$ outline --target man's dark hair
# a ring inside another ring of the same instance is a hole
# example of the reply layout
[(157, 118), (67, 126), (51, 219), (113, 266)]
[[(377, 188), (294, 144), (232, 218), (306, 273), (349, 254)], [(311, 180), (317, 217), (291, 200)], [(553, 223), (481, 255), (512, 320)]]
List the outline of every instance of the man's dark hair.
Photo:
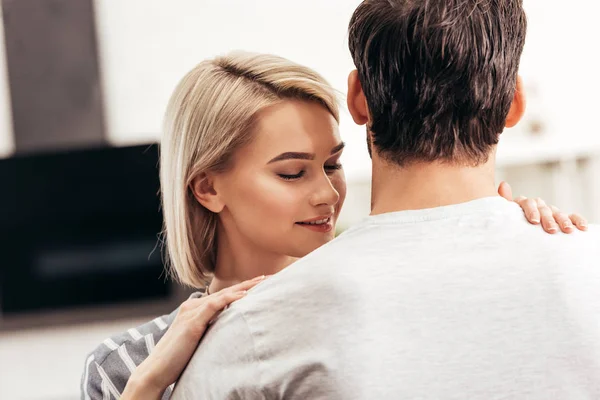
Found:
[(440, 161), (464, 165), (476, 165), (486, 162), (493, 145), (497, 144), (513, 100), (519, 65), (525, 39), (527, 23), (521, 0), (364, 0), (354, 13), (349, 28), (349, 46), (369, 108), (374, 147), (382, 157), (401, 166), (416, 162)]

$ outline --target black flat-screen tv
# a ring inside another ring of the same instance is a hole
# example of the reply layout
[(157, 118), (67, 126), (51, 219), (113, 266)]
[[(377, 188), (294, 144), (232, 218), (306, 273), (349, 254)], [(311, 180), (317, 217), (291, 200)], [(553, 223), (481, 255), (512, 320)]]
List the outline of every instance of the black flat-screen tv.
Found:
[(16, 156), (0, 160), (0, 311), (5, 314), (48, 309), (61, 309), (84, 305), (113, 303), (170, 296), (170, 289), (164, 274), (159, 239), (162, 223), (159, 195), (158, 149), (156, 144), (146, 145), (75, 150), (58, 153)]

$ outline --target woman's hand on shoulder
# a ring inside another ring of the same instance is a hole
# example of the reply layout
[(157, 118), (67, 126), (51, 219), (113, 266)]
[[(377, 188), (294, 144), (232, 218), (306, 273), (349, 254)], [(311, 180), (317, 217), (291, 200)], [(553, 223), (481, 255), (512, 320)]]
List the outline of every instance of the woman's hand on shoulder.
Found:
[(578, 214), (567, 214), (562, 212), (556, 206), (549, 206), (540, 198), (529, 198), (521, 196), (513, 200), (512, 189), (506, 182), (501, 182), (497, 192), (507, 200), (516, 202), (522, 209), (528, 221), (533, 224), (541, 224), (544, 230), (548, 233), (552, 234), (556, 233), (560, 230), (566, 234), (574, 232), (576, 228), (582, 231), (587, 230), (587, 220)]
[(210, 295), (199, 298), (188, 299), (182, 304), (173, 322), (147, 359), (142, 362), (136, 369), (128, 382), (121, 398), (125, 400), (150, 399), (160, 399), (165, 390), (178, 379), (197, 348), (199, 342), (211, 321), (217, 317), (219, 313), (232, 303), (244, 297), (246, 292), (266, 278), (262, 276), (232, 286)]

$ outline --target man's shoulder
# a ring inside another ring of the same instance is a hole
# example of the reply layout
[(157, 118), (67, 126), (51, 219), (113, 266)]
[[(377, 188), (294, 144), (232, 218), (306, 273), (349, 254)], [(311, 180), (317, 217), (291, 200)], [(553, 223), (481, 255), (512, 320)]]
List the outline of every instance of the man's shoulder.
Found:
[(600, 226), (596, 224), (590, 224), (586, 231), (582, 231), (576, 230), (571, 233), (567, 234), (560, 232), (554, 235), (550, 235), (544, 232), (540, 232), (534, 236), (530, 234), (530, 239), (539, 246), (549, 247), (558, 252), (569, 252), (576, 251), (585, 254), (596, 254), (600, 252)]
[(355, 256), (351, 254), (346, 243), (347, 238), (341, 237), (323, 246), (269, 278), (252, 289), (247, 297), (237, 302), (234, 306), (252, 323), (258, 320), (262, 323), (277, 322), (278, 318), (286, 318), (291, 315), (299, 319), (304, 312), (309, 313), (317, 311), (324, 312), (335, 307), (327, 307), (331, 304), (342, 302), (351, 297), (356, 287), (360, 285), (361, 275), (365, 270), (358, 271), (352, 261)]
[(343, 283), (344, 282), (339, 280), (340, 276), (339, 270), (347, 266), (349, 262), (357, 256), (356, 252), (362, 250), (356, 244), (352, 237), (348, 236), (342, 236), (324, 245), (298, 260), (259, 286), (264, 286), (265, 289), (271, 286), (279, 286), (286, 291), (292, 291), (298, 294), (304, 293)]
[(575, 256), (578, 255), (583, 258), (596, 256), (595, 263), (599, 263), (600, 251), (600, 225), (595, 224), (591, 224), (586, 231), (576, 231), (570, 234), (560, 234), (560, 241), (559, 245), (552, 248), (564, 253), (569, 253)]
[(316, 270), (326, 273), (330, 269), (339, 265), (343, 265), (353, 259), (366, 248), (360, 245), (367, 239), (373, 239), (374, 235), (367, 229), (353, 228), (344, 232), (333, 240), (316, 249), (287, 268), (283, 272), (293, 275), (312, 274)]

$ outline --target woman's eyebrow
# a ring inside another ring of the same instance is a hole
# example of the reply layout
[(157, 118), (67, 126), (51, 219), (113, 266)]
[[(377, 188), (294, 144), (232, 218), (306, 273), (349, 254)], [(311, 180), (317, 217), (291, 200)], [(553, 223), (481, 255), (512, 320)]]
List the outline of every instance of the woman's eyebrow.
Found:
[[(297, 152), (285, 152), (270, 160), (268, 163), (269, 164), (280, 161), (287, 160), (295, 159), (304, 160), (315, 160), (315, 153)], [(337, 153), (345, 147), (345, 143), (341, 141), (341, 143), (337, 145), (331, 150), (330, 154), (332, 155)]]
[(285, 160), (295, 159), (306, 160), (314, 160), (315, 156), (313, 153), (295, 152), (285, 152), (275, 157), (267, 163), (269, 164), (280, 161)]
[(343, 149), (344, 149), (346, 143), (342, 142), (336, 146), (332, 149), (330, 154), (332, 155), (337, 153)]

